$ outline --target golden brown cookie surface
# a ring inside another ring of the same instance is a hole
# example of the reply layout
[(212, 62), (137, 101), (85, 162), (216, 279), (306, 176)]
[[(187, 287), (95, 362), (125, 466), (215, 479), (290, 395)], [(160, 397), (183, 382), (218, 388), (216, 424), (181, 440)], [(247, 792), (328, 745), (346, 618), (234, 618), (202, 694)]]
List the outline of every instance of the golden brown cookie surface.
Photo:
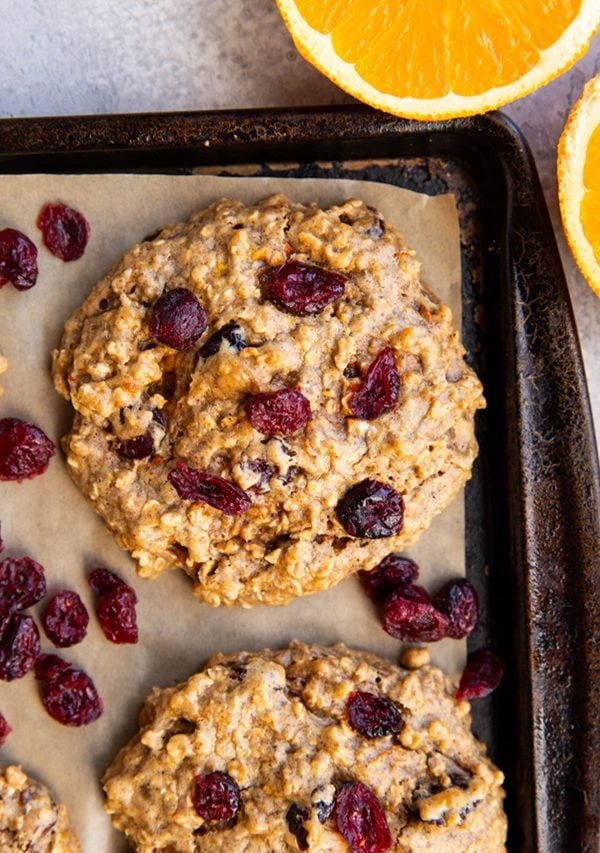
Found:
[[(220, 202), (127, 252), (68, 322), (53, 364), (56, 387), (77, 410), (73, 427), (65, 442), (71, 474), (122, 545), (134, 555), (142, 575), (151, 577), (179, 565), (194, 579), (196, 595), (212, 604), (284, 603), (299, 595), (326, 589), (360, 568), (372, 568), (388, 553), (411, 544), (468, 479), (476, 449), (473, 428), (474, 411), (482, 405), (481, 385), (462, 359), (464, 353), (447, 308), (418, 281), (419, 265), (396, 230), (358, 200), (324, 210), (274, 196), (251, 208), (232, 201)], [(343, 294), (317, 313), (298, 317), (265, 295), (264, 274), (289, 260), (322, 268), (347, 278)], [(355, 536), (342, 526), (336, 507), (350, 488), (371, 479), (393, 488), (404, 500), (404, 519), (398, 533), (381, 539)], [(179, 351), (155, 339), (151, 320), (161, 295), (179, 288), (193, 292), (207, 317), (208, 328), (190, 348)], [(255, 395), (297, 389), (310, 404), (311, 420), (290, 435), (267, 435), (251, 423), (246, 402)], [(178, 462), (227, 481), (245, 492), (250, 507), (236, 516), (180, 496), (168, 478)], [(351, 399), (382, 352), (398, 374), (399, 393), (393, 406), (370, 420), (354, 415)], [(123, 458), (123, 446), (132, 441), (145, 443), (144, 458)]]
[(33, 853), (80, 853), (79, 841), (69, 823), (65, 807), (56, 803), (47, 788), (41, 783), (28, 777), (19, 766), (11, 765), (0, 769), (0, 852), (5, 853), (19, 853), (24, 850)]
[[(214, 657), (203, 671), (177, 687), (153, 691), (142, 710), (139, 734), (119, 753), (104, 776), (108, 810), (116, 827), (125, 832), (137, 851), (148, 853), (152, 850), (248, 852), (313, 850), (347, 852), (350, 848), (340, 830), (339, 801), (354, 786), (366, 786), (382, 810), (390, 841), (386, 849), (399, 853), (424, 850), (439, 853), (500, 853), (505, 850), (506, 821), (502, 806), (502, 775), (485, 755), (485, 747), (471, 735), (468, 703), (453, 700), (453, 686), (440, 670), (414, 658), (411, 669), (398, 667), (377, 657), (338, 646), (327, 648), (293, 643), (288, 649)], [(196, 807), (199, 785), (216, 774), (225, 774), (239, 790), (239, 807), (229, 820), (204, 819)], [(358, 694), (372, 706), (370, 716), (350, 711)], [(387, 708), (373, 726), (373, 701)]]

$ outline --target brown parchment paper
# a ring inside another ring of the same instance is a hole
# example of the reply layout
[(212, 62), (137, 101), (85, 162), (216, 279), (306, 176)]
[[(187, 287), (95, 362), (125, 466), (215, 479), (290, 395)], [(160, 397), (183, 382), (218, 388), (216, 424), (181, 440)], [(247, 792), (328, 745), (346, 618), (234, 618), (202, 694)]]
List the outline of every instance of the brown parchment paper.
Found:
[[(0, 753), (0, 763), (16, 762), (49, 785), (58, 799), (65, 802), (86, 853), (114, 853), (128, 848), (103, 811), (103, 796), (98, 780), (118, 748), (134, 733), (142, 701), (154, 685), (168, 686), (189, 677), (214, 653), (284, 646), (293, 638), (325, 644), (342, 641), (398, 661), (401, 644), (382, 631), (376, 613), (353, 577), (324, 593), (305, 597), (284, 608), (214, 609), (195, 600), (188, 580), (182, 572), (170, 572), (153, 581), (137, 578), (131, 558), (117, 547), (104, 525), (72, 484), (59, 450), (45, 475), (23, 483), (0, 483), (0, 518), (6, 549), (3, 556), (31, 556), (46, 567), (49, 596), (62, 587), (77, 590), (91, 613), (88, 635), (80, 645), (57, 652), (85, 669), (93, 678), (106, 706), (102, 718), (82, 729), (62, 727), (45, 714), (32, 673), (13, 683), (0, 682), (0, 709), (14, 729)], [(430, 198), (383, 184), (351, 181), (127, 175), (92, 176), (0, 176), (0, 228), (12, 227), (25, 231), (39, 246), (39, 279), (34, 289), (19, 293), (9, 284), (0, 291), (0, 348), (10, 363), (1, 381), (7, 391), (0, 400), (0, 417), (17, 417), (37, 423), (57, 443), (72, 421), (70, 407), (55, 393), (49, 376), (50, 350), (58, 344), (64, 322), (98, 280), (128, 247), (165, 224), (186, 219), (192, 212), (221, 197), (234, 197), (250, 203), (279, 190), (299, 201), (329, 205), (355, 196), (376, 207), (401, 231), (422, 262), (422, 279), (452, 307), (456, 323), (460, 325), (460, 268), (458, 224), (453, 196)], [(140, 642), (134, 646), (116, 646), (105, 640), (95, 619), (93, 598), (85, 577), (98, 564), (119, 572), (137, 589)], [(421, 564), (421, 582), (432, 592), (448, 577), (464, 574), (464, 503), (461, 494), (409, 552)], [(83, 259), (64, 264), (44, 249), (35, 221), (43, 203), (61, 200), (82, 211), (91, 222), (91, 239)], [(434, 661), (455, 675), (463, 668), (465, 643), (446, 639), (432, 647)], [(40, 627), (43, 651), (55, 651)], [(32, 610), (39, 622), (44, 602)]]

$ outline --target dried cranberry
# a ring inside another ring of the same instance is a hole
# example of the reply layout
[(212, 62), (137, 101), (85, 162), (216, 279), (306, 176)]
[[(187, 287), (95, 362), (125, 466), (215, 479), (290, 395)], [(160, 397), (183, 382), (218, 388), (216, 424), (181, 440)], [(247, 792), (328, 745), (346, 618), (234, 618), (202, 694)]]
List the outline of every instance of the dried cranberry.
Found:
[(43, 241), (45, 245), (52, 254), (64, 261), (71, 261), (79, 259), (84, 253), (90, 234), (90, 225), (84, 216), (78, 211), (63, 203), (47, 204), (41, 211), (38, 217), (37, 226), (42, 231)]
[(390, 594), (383, 604), (383, 628), (388, 634), (406, 642), (435, 642), (446, 636), (449, 622), (448, 618), (436, 609), (429, 595), (425, 589), (419, 586), (413, 585), (399, 588)]
[(359, 782), (344, 784), (336, 797), (335, 816), (338, 830), (342, 835), (353, 853), (383, 853), (391, 847), (392, 839), (383, 808), (374, 794), (367, 786)]
[(48, 605), (42, 621), (47, 635), (54, 645), (62, 648), (74, 645), (82, 641), (86, 634), (89, 618), (87, 610), (78, 594), (72, 591), (62, 590), (55, 594)]
[(130, 460), (139, 460), (151, 456), (154, 452), (154, 441), (149, 431), (141, 435), (122, 441), (115, 442), (115, 450), (117, 455), (123, 459)]
[(42, 681), (42, 702), (49, 715), (61, 724), (69, 726), (78, 726), (90, 724), (101, 716), (103, 709), (103, 703), (97, 692), (93, 680), (83, 671), (70, 666), (60, 672), (57, 666), (51, 672), (51, 679)]
[(191, 468), (184, 463), (178, 462), (176, 468), (169, 473), (168, 479), (182, 499), (191, 500), (195, 502), (204, 502), (228, 515), (236, 515), (246, 512), (251, 505), (251, 501), (243, 490), (235, 484), (220, 477), (211, 475), (206, 472)]
[(71, 664), (62, 658), (54, 654), (41, 654), (36, 661), (34, 669), (36, 679), (40, 681), (46, 681), (51, 682), (56, 680), (65, 672), (71, 668)]
[(13, 418), (2, 418), (0, 422), (0, 480), (20, 481), (27, 478), (32, 478), (41, 474), (47, 469), (50, 458), (55, 454), (55, 445), (38, 426)]
[(10, 606), (10, 605), (4, 602), (0, 598), (0, 642), (4, 634), (8, 627), (10, 620), (13, 615), (15, 611)]
[(454, 695), (457, 700), (468, 700), (487, 696), (498, 687), (503, 677), (505, 668), (503, 659), (489, 649), (481, 649), (469, 655), (466, 666), (463, 672), (458, 689)]
[(94, 592), (100, 595), (112, 590), (119, 589), (133, 590), (133, 588), (110, 570), (102, 568), (96, 568), (89, 574), (88, 581), (90, 586)]
[(98, 596), (96, 611), (102, 629), (107, 639), (115, 643), (136, 643), (138, 639), (137, 621), (135, 607), (138, 599), (134, 589), (113, 572), (103, 568), (96, 568), (90, 573), (88, 581), (92, 589)]
[(264, 288), (265, 296), (279, 308), (294, 315), (302, 316), (320, 313), (327, 306), (340, 298), (344, 293), (347, 277), (319, 267), (295, 261), (288, 261), (283, 264), (267, 271), (261, 278)]
[(336, 514), (345, 531), (352, 536), (368, 538), (380, 538), (396, 535), (402, 528), (404, 509), (403, 498), (398, 492), (388, 485), (376, 480), (366, 479), (348, 489), (336, 506)]
[(10, 610), (23, 610), (37, 603), (46, 593), (46, 583), (44, 569), (40, 564), (28, 557), (6, 559), (0, 561), (0, 601)]
[(103, 592), (97, 600), (96, 609), (99, 622), (105, 637), (110, 641), (117, 644), (138, 643), (138, 631), (135, 605), (137, 601), (137, 597), (133, 588), (119, 588)]
[(274, 392), (258, 393), (249, 398), (245, 404), (245, 410), (252, 425), (257, 431), (267, 436), (280, 435), (289, 435), (305, 427), (312, 418), (310, 403), (306, 397), (299, 391), (295, 389), (284, 389)]
[(357, 418), (370, 420), (374, 419), (393, 408), (397, 402), (399, 394), (400, 378), (397, 368), (393, 351), (390, 347), (385, 347), (376, 357), (370, 365), (360, 386), (349, 398), (348, 403), (350, 410)]
[(387, 556), (371, 571), (359, 571), (359, 577), (365, 591), (372, 601), (378, 604), (382, 604), (386, 597), (397, 588), (411, 584), (417, 579), (419, 572), (419, 566), (410, 559), (394, 553)]
[(3, 715), (0, 712), (0, 747), (3, 746), (11, 732), (12, 728), (8, 723)]
[(193, 805), (198, 815), (207, 821), (228, 821), (235, 817), (241, 806), (241, 796), (239, 787), (235, 780), (228, 774), (224, 772), (217, 771), (207, 774), (195, 776), (195, 786), (192, 796)]
[(198, 354), (201, 358), (206, 359), (220, 351), (221, 345), (225, 342), (234, 352), (239, 352), (247, 346), (245, 334), (238, 324), (233, 321), (231, 321), (214, 332), (200, 349)]
[(478, 599), (476, 591), (472, 584), (467, 579), (459, 579), (448, 582), (435, 596), (433, 600), (436, 608), (447, 616), (449, 620), (447, 631), (447, 636), (457, 639), (465, 638), (475, 627), (478, 616)]
[(286, 815), (286, 821), (290, 832), (296, 839), (297, 845), (299, 850), (304, 851), (309, 849), (308, 836), (308, 832), (304, 824), (309, 818), (309, 810), (299, 806), (295, 803), (292, 803), (287, 810)]
[(194, 294), (188, 289), (179, 287), (164, 292), (155, 303), (151, 312), (149, 322), (150, 331), (157, 340), (177, 350), (184, 350), (194, 345), (205, 330), (207, 325), (207, 316)]
[(0, 680), (10, 681), (22, 677), (33, 668), (40, 651), (40, 642), (38, 629), (31, 617), (20, 614), (13, 614), (8, 621), (0, 641)]
[(31, 240), (23, 233), (11, 228), (7, 228), (0, 231), (0, 288), (10, 281), (17, 290), (25, 290), (35, 285), (38, 276), (37, 249)]
[(354, 730), (368, 738), (377, 738), (398, 733), (402, 726), (402, 719), (399, 711), (395, 704), (386, 697), (362, 691), (354, 691), (350, 695), (345, 706), (349, 724)]

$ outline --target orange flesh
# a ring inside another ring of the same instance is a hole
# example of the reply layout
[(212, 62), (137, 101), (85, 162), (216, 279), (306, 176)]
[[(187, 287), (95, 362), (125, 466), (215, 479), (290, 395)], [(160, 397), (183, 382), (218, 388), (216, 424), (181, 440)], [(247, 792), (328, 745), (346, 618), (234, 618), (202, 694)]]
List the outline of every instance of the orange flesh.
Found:
[(582, 226), (587, 239), (591, 245), (596, 260), (600, 265), (600, 125), (598, 125), (589, 140), (586, 155), (583, 178), (585, 189), (582, 199), (580, 211)]
[(354, 65), (358, 73), (379, 91), (401, 97), (429, 98), (440, 97), (451, 91), (461, 95), (475, 95), (517, 80), (538, 62), (540, 52), (553, 44), (579, 12), (581, 0), (295, 0), (299, 12), (314, 29), (323, 34), (330, 34), (334, 49), (342, 59)]

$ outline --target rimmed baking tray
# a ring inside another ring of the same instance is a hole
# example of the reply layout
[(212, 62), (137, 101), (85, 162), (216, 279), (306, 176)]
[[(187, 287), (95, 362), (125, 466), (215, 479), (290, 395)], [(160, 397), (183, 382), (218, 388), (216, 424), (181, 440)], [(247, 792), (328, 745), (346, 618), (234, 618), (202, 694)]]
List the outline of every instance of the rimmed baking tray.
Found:
[(215, 173), (357, 178), (382, 181), (432, 194), (454, 192), (460, 217), (463, 270), (463, 334), (470, 360), (484, 381), (488, 407), (479, 417), (480, 456), (467, 491), (467, 570), (482, 598), (482, 619), (470, 641), (472, 647), (493, 646), (507, 659), (506, 680), (494, 696), (473, 704), (475, 728), (507, 775), (510, 851), (596, 851), (600, 842), (600, 648), (600, 479), (588, 398), (571, 307), (556, 245), (531, 155), (515, 127), (500, 114), (432, 124), (407, 122), (360, 107), (156, 114), (0, 120), (0, 172), (185, 172), (198, 169)]

